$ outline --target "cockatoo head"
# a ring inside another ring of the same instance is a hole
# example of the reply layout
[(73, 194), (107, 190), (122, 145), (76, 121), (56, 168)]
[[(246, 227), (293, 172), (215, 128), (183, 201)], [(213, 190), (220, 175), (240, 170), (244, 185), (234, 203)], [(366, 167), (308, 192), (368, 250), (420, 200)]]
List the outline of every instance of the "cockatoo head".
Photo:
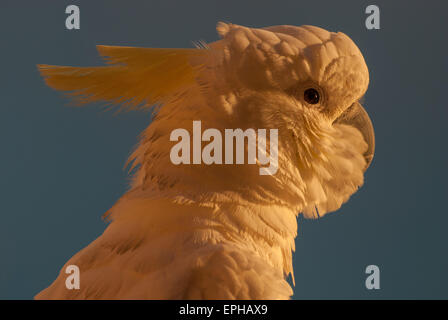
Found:
[[(367, 89), (369, 81), (368, 69), (360, 51), (350, 38), (340, 32), (336, 33), (312, 26), (276, 26), (258, 29), (231, 24), (219, 23), (217, 29), (223, 40), (210, 47), (220, 49), (222, 56), (217, 67), (222, 82), (218, 81), (220, 88), (227, 88), (244, 96), (244, 92), (257, 92), (263, 95), (276, 94), (280, 101), (259, 111), (258, 114), (275, 116), (280, 114), (279, 127), (286, 125), (280, 121), (290, 122), (293, 127), (304, 126), (304, 122), (316, 119), (328, 125), (337, 125), (341, 124), (352, 125), (360, 131), (368, 145), (365, 155), (367, 166), (373, 158), (374, 144), (373, 128), (367, 114), (358, 101), (362, 98)], [(244, 104), (234, 104), (234, 112), (242, 112), (245, 108)], [(257, 113), (256, 106), (249, 111)]]
[(368, 69), (360, 51), (350, 38), (341, 32), (336, 33), (312, 26), (275, 26), (264, 28), (250, 28), (233, 24), (219, 23), (216, 29), (223, 39), (209, 45), (213, 58), (208, 61), (201, 80), (213, 98), (220, 97), (217, 104), (225, 109), (237, 127), (279, 128), (280, 160), (283, 172), (289, 171), (281, 180), (287, 176), (295, 176), (296, 184), (300, 188), (300, 198), (306, 203), (305, 216), (316, 217), (337, 209), (363, 184), (363, 174), (372, 161), (375, 146), (373, 126), (367, 113), (359, 102), (367, 90), (369, 79)]

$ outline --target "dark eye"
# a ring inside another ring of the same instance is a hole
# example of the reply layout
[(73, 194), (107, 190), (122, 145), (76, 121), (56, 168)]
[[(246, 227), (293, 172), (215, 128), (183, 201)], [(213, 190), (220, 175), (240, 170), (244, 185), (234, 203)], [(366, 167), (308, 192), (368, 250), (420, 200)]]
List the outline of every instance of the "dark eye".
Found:
[(319, 102), (320, 98), (319, 92), (315, 89), (311, 88), (304, 90), (304, 99), (307, 103), (312, 104), (316, 104)]

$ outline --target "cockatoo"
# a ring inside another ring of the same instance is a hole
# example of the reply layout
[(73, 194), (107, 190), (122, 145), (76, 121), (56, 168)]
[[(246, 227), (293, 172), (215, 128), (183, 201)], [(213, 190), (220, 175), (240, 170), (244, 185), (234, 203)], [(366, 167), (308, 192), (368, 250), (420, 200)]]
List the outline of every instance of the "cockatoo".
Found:
[[(98, 67), (74, 67), (38, 65), (49, 87), (67, 92), (80, 104), (101, 101), (129, 109), (158, 107), (154, 119), (144, 131), (130, 159), (134, 173), (129, 189), (105, 215), (111, 221), (102, 235), (71, 258), (51, 285), (37, 295), (35, 299), (289, 299), (294, 291), (285, 279), (291, 274), (293, 279), (292, 253), (297, 232), (297, 216), (301, 213), (308, 218), (317, 218), (336, 210), (363, 184), (365, 171), (372, 160), (374, 152), (374, 133), (372, 123), (359, 101), (366, 92), (369, 81), (368, 69), (360, 50), (348, 36), (340, 32), (330, 32), (315, 26), (293, 26), (285, 25), (256, 28), (221, 22), (216, 27), (221, 40), (207, 44), (201, 43), (192, 49), (175, 49), (98, 46), (99, 53), (106, 58), (107, 65)], [(205, 164), (175, 165), (170, 160), (170, 133), (177, 128), (184, 128), (190, 131), (194, 120), (200, 120), (203, 128), (215, 128), (223, 132), (227, 128), (278, 128), (278, 170), (272, 175), (259, 175), (260, 163), (231, 165)], [(66, 268), (71, 264), (80, 269), (80, 288), (71, 290), (66, 287)]]

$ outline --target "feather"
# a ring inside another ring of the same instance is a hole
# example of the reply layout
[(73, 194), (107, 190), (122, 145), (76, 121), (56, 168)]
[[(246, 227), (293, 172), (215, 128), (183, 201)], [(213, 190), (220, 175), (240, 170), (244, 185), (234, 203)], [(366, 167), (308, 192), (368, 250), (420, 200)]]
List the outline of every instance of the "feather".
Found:
[(199, 64), (193, 65), (193, 58), (203, 57), (208, 52), (205, 48), (186, 49), (144, 48), (108, 46), (97, 46), (100, 55), (104, 57), (108, 65), (97, 67), (82, 67), (37, 65), (47, 84), (54, 89), (66, 92), (75, 99), (75, 104), (83, 104), (101, 101), (131, 109), (135, 109), (139, 107), (149, 107), (153, 105), (162, 103), (166, 98), (186, 89), (195, 82), (195, 73), (202, 66)]

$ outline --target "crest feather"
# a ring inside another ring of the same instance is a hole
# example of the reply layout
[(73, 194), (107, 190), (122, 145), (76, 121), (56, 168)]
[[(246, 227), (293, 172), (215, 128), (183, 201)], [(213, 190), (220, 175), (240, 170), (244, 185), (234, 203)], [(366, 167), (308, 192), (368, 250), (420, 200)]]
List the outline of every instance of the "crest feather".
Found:
[(103, 101), (113, 104), (120, 104), (127, 108), (132, 109), (139, 107), (150, 107), (161, 102), (167, 97), (178, 92), (194, 83), (196, 71), (202, 65), (191, 63), (195, 58), (204, 55), (208, 50), (203, 48), (187, 49), (147, 48), (111, 46), (97, 46), (98, 52), (105, 58), (106, 66), (92, 67), (82, 67), (37, 65), (47, 84), (54, 89), (67, 92), (71, 96), (75, 97), (75, 103), (82, 104), (99, 101)]

